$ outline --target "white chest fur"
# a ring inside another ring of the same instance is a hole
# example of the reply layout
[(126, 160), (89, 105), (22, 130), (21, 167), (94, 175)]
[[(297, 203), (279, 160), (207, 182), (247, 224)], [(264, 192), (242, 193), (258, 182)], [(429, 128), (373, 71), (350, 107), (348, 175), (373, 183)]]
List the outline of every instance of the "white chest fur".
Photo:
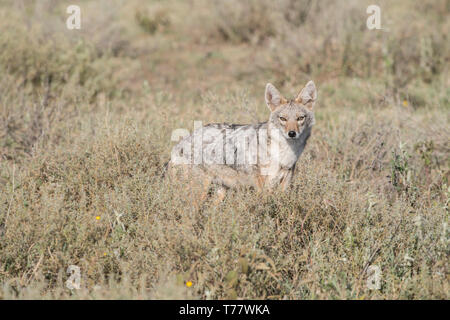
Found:
[(305, 143), (303, 139), (288, 140), (282, 136), (272, 137), (270, 148), (270, 161), (271, 165), (277, 166), (281, 169), (290, 169), (294, 166), (304, 149)]
[(304, 149), (305, 145), (305, 139), (288, 140), (281, 136), (277, 138), (272, 137), (270, 147), (270, 158), (269, 165), (261, 170), (261, 174), (265, 175), (268, 179), (269, 185), (273, 186), (281, 181), (295, 165), (297, 161)]

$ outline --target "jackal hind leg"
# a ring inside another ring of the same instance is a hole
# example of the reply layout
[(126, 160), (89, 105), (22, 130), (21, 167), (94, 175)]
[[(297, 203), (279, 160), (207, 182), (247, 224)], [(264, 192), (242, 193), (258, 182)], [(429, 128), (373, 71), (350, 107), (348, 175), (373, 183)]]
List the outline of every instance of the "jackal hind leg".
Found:
[(192, 207), (195, 211), (199, 211), (201, 209), (202, 205), (207, 198), (209, 189), (211, 184), (211, 178), (202, 171), (202, 170), (190, 165), (179, 165), (177, 166), (170, 166), (169, 176), (173, 182), (175, 187), (176, 188), (186, 207)]
[(220, 187), (217, 187), (214, 193), (213, 205), (216, 206), (220, 205), (223, 201), (227, 193), (227, 188), (223, 186), (218, 186)]
[(208, 197), (211, 184), (212, 178), (206, 174), (202, 172), (194, 172), (197, 170), (194, 170), (193, 175), (189, 179), (189, 195), (191, 203), (196, 211), (201, 211), (203, 205)]

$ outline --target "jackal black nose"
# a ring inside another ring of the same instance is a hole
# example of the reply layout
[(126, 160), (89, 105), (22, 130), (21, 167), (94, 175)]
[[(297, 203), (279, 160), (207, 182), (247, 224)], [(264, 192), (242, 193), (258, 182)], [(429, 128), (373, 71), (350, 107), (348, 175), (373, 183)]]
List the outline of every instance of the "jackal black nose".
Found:
[(296, 132), (294, 131), (289, 131), (288, 134), (288, 136), (292, 138), (296, 136)]

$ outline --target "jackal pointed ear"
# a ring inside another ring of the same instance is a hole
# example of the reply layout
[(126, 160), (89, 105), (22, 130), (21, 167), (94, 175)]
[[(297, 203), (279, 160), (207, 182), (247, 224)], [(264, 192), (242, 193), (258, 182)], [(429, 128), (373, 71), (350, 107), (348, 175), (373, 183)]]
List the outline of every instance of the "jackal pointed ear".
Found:
[(295, 101), (304, 105), (310, 109), (311, 110), (313, 109), (315, 102), (317, 98), (317, 91), (315, 85), (313, 81), (309, 81), (305, 86), (300, 92), (296, 98)]
[(271, 111), (273, 111), (279, 106), (282, 104), (286, 103), (287, 101), (280, 93), (271, 83), (267, 83), (265, 91), (265, 100), (267, 105)]

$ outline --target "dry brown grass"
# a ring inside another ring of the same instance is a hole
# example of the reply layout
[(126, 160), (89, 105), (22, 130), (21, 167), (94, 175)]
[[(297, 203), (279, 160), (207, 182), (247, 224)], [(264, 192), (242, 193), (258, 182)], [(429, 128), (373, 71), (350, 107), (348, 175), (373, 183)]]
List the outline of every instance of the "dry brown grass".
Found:
[[(206, 1), (202, 0), (153, 2), (129, 1), (82, 1), (82, 31), (70, 31), (65, 28), (65, 3), (51, 0), (32, 3), (23, 1), (3, 2), (0, 8), (0, 55), (0, 299), (103, 299), (190, 298), (307, 299), (448, 299), (448, 221), (450, 156), (448, 45), (449, 10), (447, 1), (399, 2), (381, 1), (382, 21), (390, 32), (366, 30), (366, 2), (346, 1), (344, 6), (330, 1), (281, 1), (278, 6), (269, 1)], [(162, 168), (171, 153), (171, 130), (178, 128), (192, 129), (193, 121), (242, 123), (267, 120), (268, 112), (263, 99), (264, 84), (270, 81), (281, 87), (283, 92), (294, 93), (310, 78), (315, 80), (320, 92), (313, 135), (299, 162), (293, 190), (285, 194), (256, 193), (251, 190), (232, 191), (218, 207), (207, 201), (199, 212), (178, 184), (162, 179)], [(65, 285), (69, 264), (81, 267), (81, 289), (70, 291)], [(381, 290), (369, 290), (366, 284), (369, 265), (379, 266), (382, 273)]]

